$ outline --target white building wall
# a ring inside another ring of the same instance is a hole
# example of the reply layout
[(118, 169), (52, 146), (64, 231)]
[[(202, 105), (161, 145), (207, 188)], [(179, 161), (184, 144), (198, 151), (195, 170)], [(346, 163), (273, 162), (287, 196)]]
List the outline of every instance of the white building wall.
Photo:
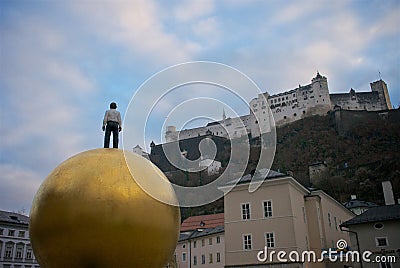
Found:
[(40, 267), (35, 258), (29, 238), (28, 225), (22, 225), (0, 224), (0, 261), (1, 267), (10, 268), (18, 267), (33, 268), (38, 268)]
[[(180, 241), (177, 245), (175, 252), (176, 259), (178, 268), (200, 267), (209, 268), (223, 268), (225, 264), (225, 248), (224, 233), (218, 233), (210, 235), (182, 241)], [(204, 263), (202, 262), (204, 255)]]

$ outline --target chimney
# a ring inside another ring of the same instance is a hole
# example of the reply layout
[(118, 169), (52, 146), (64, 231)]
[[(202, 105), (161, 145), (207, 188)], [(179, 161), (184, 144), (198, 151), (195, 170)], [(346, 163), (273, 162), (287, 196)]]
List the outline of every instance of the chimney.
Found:
[(385, 201), (385, 205), (394, 205), (395, 203), (392, 187), (391, 182), (389, 181), (383, 181), (382, 184), (383, 192)]

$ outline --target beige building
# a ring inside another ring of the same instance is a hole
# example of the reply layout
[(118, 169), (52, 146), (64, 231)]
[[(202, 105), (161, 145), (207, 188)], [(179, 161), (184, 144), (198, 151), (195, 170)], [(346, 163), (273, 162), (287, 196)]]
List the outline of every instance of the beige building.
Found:
[(342, 226), (349, 229), (351, 233), (351, 247), (355, 249), (359, 249), (360, 252), (370, 251), (372, 254), (367, 258), (372, 261), (370, 262), (363, 261), (362, 266), (359, 262), (353, 265), (354, 268), (362, 267), (365, 268), (393, 268), (400, 267), (400, 204), (394, 204), (396, 205), (377, 206), (369, 208), (368, 210), (350, 220), (343, 223)]
[(16, 213), (4, 211), (0, 211), (0, 268), (39, 268), (39, 265), (36, 260), (31, 246), (28, 231), (29, 217)]
[(225, 260), (224, 253), (225, 249), (224, 232), (224, 226), (216, 226), (218, 227), (203, 229), (198, 229), (193, 231), (181, 232), (179, 240), (175, 252), (175, 259), (178, 268), (204, 267), (211, 268), (223, 268), (225, 264), (224, 261)]
[[(220, 188), (225, 193), (224, 200), (225, 226), (225, 267), (300, 267), (343, 267), (343, 263), (332, 263), (325, 258), (321, 258), (321, 262), (302, 262), (301, 255), (308, 250), (316, 253), (316, 260), (320, 258), (322, 249), (336, 248), (336, 243), (340, 238), (349, 241), (348, 233), (340, 230), (339, 225), (352, 218), (354, 214), (321, 190), (310, 190), (304, 187), (292, 177), (274, 171), (262, 170), (260, 175), (266, 179), (256, 191), (251, 193), (248, 190), (252, 175), (247, 175), (241, 178), (238, 184), (230, 191), (229, 185)], [(268, 254), (264, 253), (267, 246)], [(300, 256), (296, 258), (296, 251)]]

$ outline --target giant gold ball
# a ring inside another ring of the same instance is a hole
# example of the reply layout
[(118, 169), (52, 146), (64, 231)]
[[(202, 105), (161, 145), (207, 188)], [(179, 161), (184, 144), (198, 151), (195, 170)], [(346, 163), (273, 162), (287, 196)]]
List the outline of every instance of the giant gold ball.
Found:
[[(116, 149), (96, 149), (81, 153), (65, 161), (52, 171), (42, 184), (36, 194), (31, 208), (29, 229), (32, 246), (36, 257), (41, 267), (46, 268), (72, 267), (76, 268), (85, 267), (89, 268), (98, 267), (163, 267), (173, 254), (179, 234), (180, 216), (179, 208), (156, 200), (143, 191), (132, 176), (144, 176), (140, 179), (149, 179), (166, 198), (171, 200), (170, 204), (176, 203), (176, 197), (173, 188), (168, 186), (165, 176), (149, 161), (142, 157), (132, 153)], [(130, 172), (128, 166), (135, 171)]]

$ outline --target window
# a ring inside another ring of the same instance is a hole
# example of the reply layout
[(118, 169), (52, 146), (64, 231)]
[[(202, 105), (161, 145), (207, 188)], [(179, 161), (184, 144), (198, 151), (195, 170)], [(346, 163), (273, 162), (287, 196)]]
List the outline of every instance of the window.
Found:
[(331, 216), (329, 212), (328, 214), (328, 219), (329, 227), (331, 227)]
[(8, 232), (8, 236), (14, 236), (15, 234), (15, 230), (9, 230)]
[(193, 259), (193, 265), (197, 265), (197, 256), (194, 256)]
[(29, 247), (26, 251), (26, 259), (31, 260), (29, 259), (33, 259), (32, 249), (30, 248)]
[(205, 241), (206, 240), (202, 239), (202, 247), (206, 246), (205, 245)]
[(379, 230), (382, 229), (383, 229), (384, 225), (383, 227), (383, 223), (376, 223), (374, 226), (374, 228)]
[(306, 218), (306, 216), (305, 207), (302, 207), (303, 219), (304, 223), (307, 223)]
[(183, 243), (182, 248), (186, 248), (186, 244), (184, 244)]
[(0, 228), (0, 235), (4, 235), (3, 234), (4, 229)]
[(274, 233), (265, 233), (265, 243), (268, 248), (272, 248), (276, 246), (275, 245)]
[(391, 263), (387, 262), (381, 262), (380, 265), (381, 268), (392, 268)]
[(219, 244), (220, 242), (220, 236), (217, 236), (216, 239), (216, 243)]
[(246, 250), (251, 250), (252, 248), (252, 243), (251, 234), (246, 234), (248, 235), (243, 235), (243, 249)]
[(211, 252), (209, 255), (209, 263), (213, 263), (213, 255)]
[(186, 253), (182, 253), (182, 262), (186, 262)]
[(22, 245), (17, 245), (16, 251), (16, 255), (15, 258), (21, 259), (23, 258), (23, 254), (24, 246)]
[(209, 238), (209, 245), (212, 245), (212, 238)]
[(242, 207), (242, 220), (249, 220), (250, 218), (250, 205), (249, 203), (246, 203), (241, 205)]
[(18, 236), (23, 238), (24, 236), (25, 238), (25, 231), (19, 231)]
[(28, 250), (27, 248), (26, 255), (26, 259), (33, 259), (33, 255), (32, 250), (30, 247)]
[(193, 241), (193, 247), (196, 248), (197, 246), (197, 241)]
[(13, 257), (13, 245), (6, 245), (5, 252), (5, 258), (9, 259)]
[(380, 247), (384, 247), (388, 245), (387, 238), (385, 237), (378, 237), (374, 239), (376, 240), (376, 246)]
[(219, 251), (217, 254), (216, 252), (217, 260), (215, 261), (220, 262), (221, 261), (221, 257)]
[(338, 230), (338, 226), (336, 217), (334, 217), (334, 219), (335, 229)]
[(202, 257), (201, 264), (205, 264), (206, 261), (204, 260), (206, 259), (204, 254), (202, 254)]
[(306, 241), (306, 249), (309, 250), (309, 245), (308, 236), (305, 237)]
[(264, 215), (265, 219), (266, 218), (272, 217), (272, 201), (270, 200), (266, 200), (268, 201), (263, 201)]

